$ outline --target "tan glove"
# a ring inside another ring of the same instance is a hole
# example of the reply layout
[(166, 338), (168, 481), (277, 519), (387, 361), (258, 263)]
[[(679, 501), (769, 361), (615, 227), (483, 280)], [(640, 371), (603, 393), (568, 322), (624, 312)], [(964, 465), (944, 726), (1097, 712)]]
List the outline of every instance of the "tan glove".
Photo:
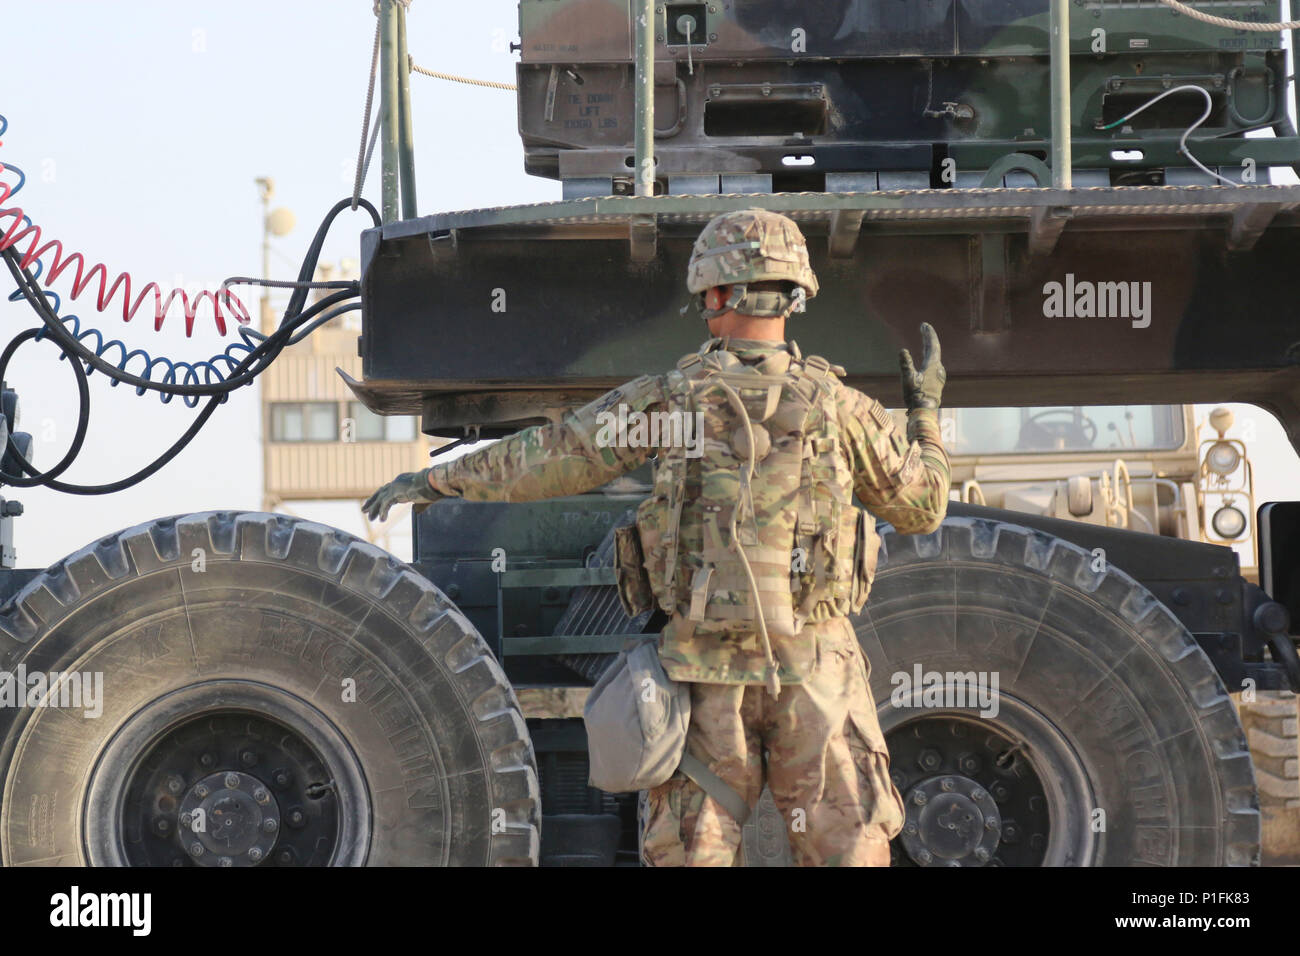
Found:
[(416, 512), (422, 511), (431, 503), (446, 497), (432, 488), (428, 479), (431, 468), (426, 468), (421, 471), (401, 474), (380, 488), (361, 505), (362, 509), (372, 521), (386, 519), (392, 505), (403, 502), (417, 502)]
[(921, 368), (916, 370), (909, 349), (900, 350), (899, 356), (905, 404), (909, 412), (918, 408), (939, 408), (943, 389), (946, 382), (946, 372), (940, 360), (940, 345), (936, 332), (929, 323), (922, 323), (920, 327), (923, 341), (923, 351)]

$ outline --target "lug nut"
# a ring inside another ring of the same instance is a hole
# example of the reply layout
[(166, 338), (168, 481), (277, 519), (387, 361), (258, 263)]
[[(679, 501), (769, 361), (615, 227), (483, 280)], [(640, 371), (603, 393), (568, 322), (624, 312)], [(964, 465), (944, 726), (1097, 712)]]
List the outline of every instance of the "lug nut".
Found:
[(917, 825), (912, 822), (908, 822), (904, 828), (904, 832), (909, 835), (915, 835), (918, 831)]
[(208, 768), (212, 767), (215, 763), (215, 758), (213, 754), (204, 752), (199, 758), (199, 762), (203, 767)]
[(276, 859), (279, 864), (284, 865), (290, 865), (293, 861), (293, 856), (292, 851), (286, 848), (278, 853)]
[(954, 781), (950, 778), (944, 778), (941, 782), (941, 789), (947, 792), (954, 790)]
[(999, 825), (997, 819), (993, 817), (989, 817), (985, 819), (985, 828), (989, 830), (999, 830)]
[(935, 770), (941, 765), (942, 759), (939, 753), (933, 749), (925, 749), (918, 756), (918, 763), (921, 768), (925, 770)]
[(180, 794), (184, 788), (184, 782), (179, 776), (173, 775), (167, 779), (166, 786), (167, 790), (173, 794)]
[(194, 794), (200, 798), (205, 798), (209, 793), (209, 788), (204, 784), (197, 784), (194, 789)]
[(254, 862), (258, 862), (262, 859), (263, 851), (258, 847), (254, 846), (248, 850), (248, 857)]
[(982, 847), (977, 847), (974, 853), (976, 859), (983, 863), (987, 863), (990, 858), (990, 854), (988, 850), (981, 846)]
[(971, 799), (978, 801), (983, 800), (987, 795), (986, 791), (980, 788), (977, 788), (971, 792)]
[(257, 763), (257, 755), (251, 751), (244, 751), (240, 757), (241, 763), (250, 767)]
[(267, 833), (275, 832), (278, 828), (279, 825), (277, 820), (273, 818), (268, 818), (263, 821), (262, 828)]
[(918, 852), (916, 856), (917, 861), (922, 865), (928, 865), (933, 859), (932, 854), (926, 849), (922, 848)]
[(290, 782), (290, 776), (286, 771), (280, 770), (275, 773), (273, 779), (276, 786), (281, 787), (287, 787)]
[(265, 789), (259, 786), (253, 792), (253, 799), (260, 804), (268, 802), (270, 795)]
[(223, 783), (226, 788), (231, 790), (238, 789), (240, 784), (240, 778), (238, 774), (234, 773), (227, 773), (223, 779)]
[(288, 816), (288, 821), (289, 825), (296, 828), (303, 826), (305, 819), (304, 813), (300, 810), (295, 809), (290, 812)]
[(170, 822), (165, 818), (161, 818), (156, 821), (155, 826), (156, 830), (161, 834), (167, 834), (170, 830)]
[(913, 794), (912, 801), (917, 806), (924, 806), (927, 802), (928, 798), (924, 792), (918, 790)]
[(205, 851), (203, 846), (200, 842), (196, 841), (190, 845), (189, 850), (191, 856), (197, 858), (202, 856)]

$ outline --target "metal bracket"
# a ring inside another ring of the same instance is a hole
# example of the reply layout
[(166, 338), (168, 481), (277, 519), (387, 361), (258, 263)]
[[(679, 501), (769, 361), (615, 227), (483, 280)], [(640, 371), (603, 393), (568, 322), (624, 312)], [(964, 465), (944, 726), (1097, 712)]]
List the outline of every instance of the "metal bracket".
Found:
[(1008, 235), (999, 233), (970, 236), (968, 249), (971, 331), (977, 334), (989, 334), (1003, 332), (1010, 328), (1008, 287), (1010, 274)]
[(1281, 204), (1273, 203), (1254, 203), (1241, 205), (1232, 212), (1228, 233), (1227, 242), (1227, 249), (1233, 252), (1248, 251), (1253, 248), (1259, 238), (1282, 208)]
[(853, 210), (837, 209), (832, 212), (829, 237), (829, 255), (833, 258), (850, 258), (853, 253), (865, 214), (865, 210)]
[(1052, 253), (1066, 225), (1073, 217), (1073, 210), (1067, 206), (1034, 208), (1029, 217), (1029, 237), (1028, 248), (1031, 256), (1046, 256)]
[(630, 217), (628, 225), (630, 248), (630, 256), (633, 261), (643, 262), (655, 260), (657, 250), (657, 219), (652, 213), (647, 215), (637, 215)]

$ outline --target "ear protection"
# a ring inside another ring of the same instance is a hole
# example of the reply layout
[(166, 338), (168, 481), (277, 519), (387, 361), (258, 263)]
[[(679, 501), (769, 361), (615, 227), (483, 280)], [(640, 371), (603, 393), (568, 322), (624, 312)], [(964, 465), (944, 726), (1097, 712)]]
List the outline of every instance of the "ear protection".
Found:
[(723, 287), (712, 287), (705, 292), (705, 305), (708, 310), (722, 310), (726, 302), (726, 299), (723, 294)]

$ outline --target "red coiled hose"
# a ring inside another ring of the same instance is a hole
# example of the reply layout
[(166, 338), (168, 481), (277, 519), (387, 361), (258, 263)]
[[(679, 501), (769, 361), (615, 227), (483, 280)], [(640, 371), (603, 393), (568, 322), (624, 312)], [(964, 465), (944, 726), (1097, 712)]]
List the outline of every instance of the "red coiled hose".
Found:
[[(155, 312), (155, 330), (160, 330), (172, 301), (179, 295), (184, 306), (187, 336), (191, 336), (198, 307), (203, 300), (211, 299), (217, 331), (224, 336), (227, 330), (222, 305), (223, 300), (239, 324), (250, 323), (250, 316), (242, 303), (228, 288), (215, 293), (206, 289), (199, 293), (192, 302), (182, 289), (174, 288), (163, 299), (163, 290), (156, 282), (149, 282), (131, 302), (132, 279), (128, 273), (121, 272), (109, 287), (107, 269), (101, 262), (85, 271), (85, 257), (78, 251), (65, 257), (61, 241), (53, 240), (41, 245), (41, 229), (33, 224), (24, 225), (25, 215), (20, 207), (0, 208), (0, 221), (9, 216), (14, 222), (0, 237), (0, 251), (13, 247), (30, 234), (30, 244), (21, 261), (22, 268), (28, 268), (48, 251), (53, 249), (53, 260), (43, 277), (43, 283), (47, 288), (75, 261), (76, 271), (69, 297), (76, 299), (99, 274), (97, 309), (104, 312), (119, 288), (123, 287), (122, 316), (127, 323), (133, 318), (148, 293), (153, 292)], [(0, 181), (0, 207), (6, 202), (12, 191), (8, 183)], [(0, 173), (8, 168), (0, 162)]]

